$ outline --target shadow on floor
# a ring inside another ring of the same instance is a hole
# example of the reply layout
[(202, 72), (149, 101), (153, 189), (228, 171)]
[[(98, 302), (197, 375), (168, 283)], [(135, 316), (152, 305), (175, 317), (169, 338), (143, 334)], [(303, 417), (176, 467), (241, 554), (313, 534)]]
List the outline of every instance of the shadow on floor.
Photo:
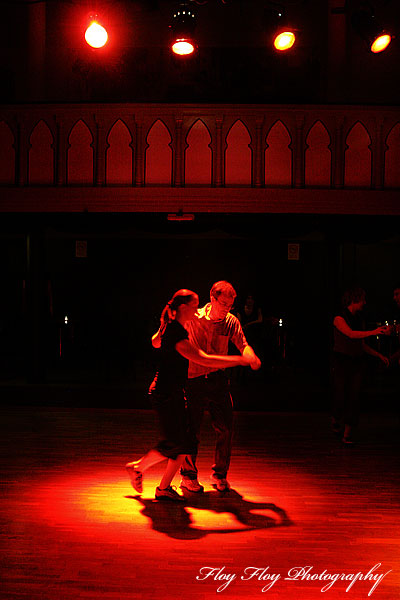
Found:
[[(175, 539), (200, 539), (212, 533), (237, 533), (245, 531), (271, 528), (281, 526), (289, 526), (294, 525), (284, 510), (272, 503), (254, 502), (247, 501), (235, 490), (231, 489), (223, 494), (211, 491), (200, 494), (191, 493), (184, 490), (186, 500), (185, 504), (172, 502), (163, 502), (142, 498), (138, 495), (134, 496), (125, 497), (139, 502), (144, 506), (140, 513), (151, 519), (152, 529)], [(238, 523), (246, 527), (228, 528), (198, 528), (192, 526), (192, 518), (186, 507), (217, 513), (231, 513)], [(267, 510), (272, 512), (274, 516), (267, 516), (253, 513), (254, 510)]]

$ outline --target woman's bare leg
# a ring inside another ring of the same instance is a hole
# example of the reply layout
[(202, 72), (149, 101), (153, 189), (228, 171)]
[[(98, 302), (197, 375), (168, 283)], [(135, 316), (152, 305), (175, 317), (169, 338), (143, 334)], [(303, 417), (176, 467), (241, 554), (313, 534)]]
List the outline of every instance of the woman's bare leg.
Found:
[(159, 486), (160, 489), (164, 490), (169, 487), (177, 471), (181, 467), (182, 463), (186, 456), (182, 454), (183, 455), (178, 455), (177, 459), (168, 459), (167, 466)]
[(143, 478), (142, 473), (152, 466), (166, 459), (158, 450), (153, 449), (148, 452), (140, 459), (137, 461), (130, 462), (125, 465), (129, 475), (133, 487), (138, 493), (142, 493), (143, 489)]
[(132, 468), (139, 471), (144, 472), (152, 466), (167, 459), (156, 449), (152, 449), (148, 452), (141, 458), (138, 461), (134, 461), (126, 464), (126, 468)]

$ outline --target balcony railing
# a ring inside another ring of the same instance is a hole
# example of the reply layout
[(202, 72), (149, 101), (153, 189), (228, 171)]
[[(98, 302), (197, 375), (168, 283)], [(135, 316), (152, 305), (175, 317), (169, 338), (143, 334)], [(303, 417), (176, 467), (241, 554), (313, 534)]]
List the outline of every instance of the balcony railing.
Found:
[(199, 210), (217, 210), (219, 201), (225, 211), (229, 205), (262, 211), (269, 202), (289, 202), (282, 210), (293, 209), (293, 203), (311, 201), (310, 210), (318, 211), (318, 198), (330, 198), (331, 212), (336, 202), (338, 211), (347, 196), (350, 202), (349, 212), (362, 212), (362, 206), (381, 208), (385, 212), (400, 212), (400, 110), (395, 107), (330, 106), (212, 105), (140, 105), (134, 104), (86, 105), (20, 105), (0, 107), (0, 183), (3, 187), (0, 209), (5, 210), (80, 210), (84, 196), (91, 208), (97, 210), (154, 210), (169, 209), (191, 198)]

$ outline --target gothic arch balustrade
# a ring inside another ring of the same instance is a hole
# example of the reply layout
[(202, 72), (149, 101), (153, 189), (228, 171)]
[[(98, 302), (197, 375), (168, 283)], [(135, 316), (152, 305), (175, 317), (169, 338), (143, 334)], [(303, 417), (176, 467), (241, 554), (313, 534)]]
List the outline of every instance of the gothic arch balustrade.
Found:
[[(24, 189), (28, 198), (30, 189), (43, 190), (42, 199), (50, 198), (48, 189), (52, 189), (53, 204), (60, 198), (73, 197), (78, 192), (61, 192), (62, 188), (86, 190), (88, 197), (94, 197), (89, 188), (112, 189), (115, 199), (128, 197), (128, 189), (136, 188), (134, 198), (150, 199), (149, 210), (159, 210), (163, 191), (164, 198), (199, 197), (208, 189), (210, 197), (225, 199), (237, 196), (243, 199), (247, 189), (249, 201), (259, 198), (290, 197), (294, 190), (349, 191), (365, 192), (378, 191), (397, 192), (400, 188), (400, 111), (395, 107), (228, 105), (25, 105), (0, 107), (0, 161), (1, 209), (9, 210), (7, 198), (18, 197), (12, 190)], [(97, 193), (100, 211), (106, 192)], [(211, 204), (213, 211), (219, 207)]]

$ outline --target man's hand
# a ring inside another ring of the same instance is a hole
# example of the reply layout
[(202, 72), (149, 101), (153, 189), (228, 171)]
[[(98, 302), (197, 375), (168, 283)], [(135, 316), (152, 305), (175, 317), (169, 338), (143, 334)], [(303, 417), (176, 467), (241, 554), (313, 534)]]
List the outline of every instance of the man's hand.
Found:
[(389, 360), (387, 357), (381, 354), (379, 354), (378, 357), (385, 365), (386, 367), (388, 366), (390, 361)]
[(254, 370), (258, 370), (261, 366), (261, 362), (254, 352), (254, 351), (248, 344), (244, 349), (242, 354), (244, 358), (246, 358), (250, 367)]
[(261, 367), (261, 363), (260, 359), (256, 356), (254, 358), (250, 360), (250, 363), (249, 363), (252, 370), (257, 370)]

